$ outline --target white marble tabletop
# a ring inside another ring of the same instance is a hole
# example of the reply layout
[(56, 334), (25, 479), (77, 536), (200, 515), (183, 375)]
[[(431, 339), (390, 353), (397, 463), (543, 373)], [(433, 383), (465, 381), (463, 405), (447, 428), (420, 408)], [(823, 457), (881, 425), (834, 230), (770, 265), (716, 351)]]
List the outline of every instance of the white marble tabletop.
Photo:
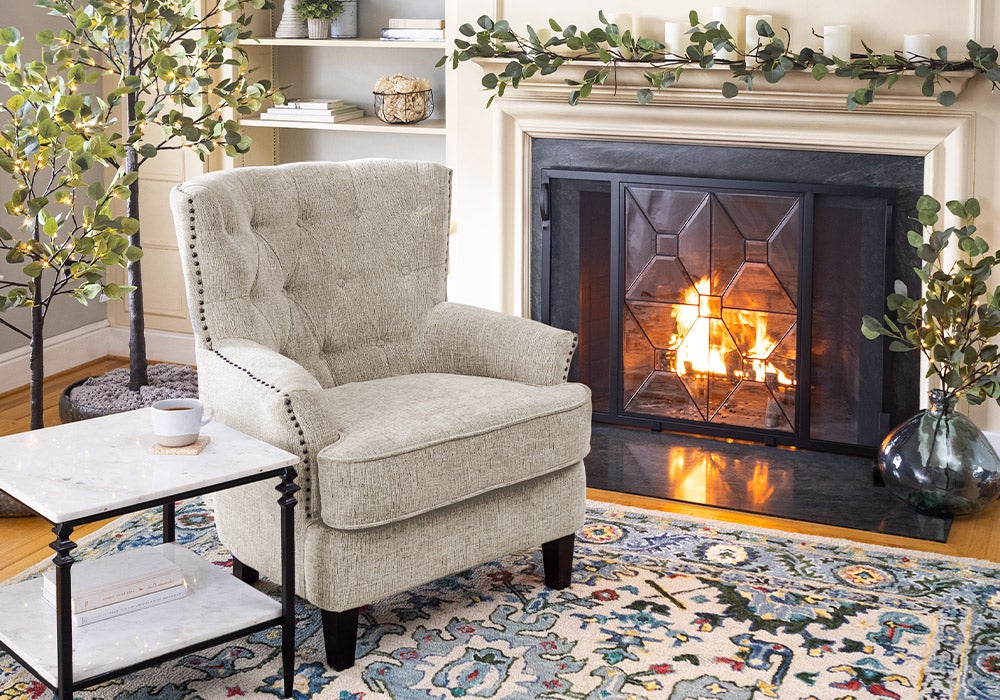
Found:
[(85, 518), (151, 500), (215, 485), (298, 463), (298, 457), (211, 420), (201, 431), (212, 439), (198, 456), (150, 454), (155, 440), (151, 429), (150, 408), (129, 412), (0, 437), (0, 489), (54, 523)]

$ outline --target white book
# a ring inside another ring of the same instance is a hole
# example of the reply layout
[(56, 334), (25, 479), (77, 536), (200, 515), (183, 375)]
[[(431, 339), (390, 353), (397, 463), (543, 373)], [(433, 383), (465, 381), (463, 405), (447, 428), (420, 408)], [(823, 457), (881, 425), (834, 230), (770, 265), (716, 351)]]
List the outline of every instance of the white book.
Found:
[(364, 116), (364, 112), (357, 108), (356, 110), (343, 113), (333, 114), (304, 114), (300, 112), (286, 113), (275, 113), (267, 112), (260, 115), (260, 119), (274, 121), (301, 122), (320, 123), (332, 123), (343, 122), (353, 120)]
[(289, 110), (297, 109), (308, 110), (318, 110), (335, 109), (345, 105), (344, 101), (340, 99), (310, 98), (291, 99), (282, 105), (274, 105), (270, 109)]
[[(73, 564), (71, 570), (71, 609), (74, 614), (137, 597), (161, 589), (179, 585), (183, 582), (183, 575), (180, 567), (161, 553), (150, 547), (140, 547), (97, 559), (81, 561)], [(56, 568), (49, 568), (43, 574), (42, 588), (54, 597), (56, 588), (55, 581)]]
[[(89, 610), (71, 614), (72, 626), (81, 626), (123, 615), (164, 603), (181, 599), (187, 595), (187, 587), (182, 584), (161, 589), (133, 598)], [(54, 609), (55, 607), (55, 599), (53, 593), (43, 589), (43, 600)]]
[(404, 18), (390, 18), (388, 21), (388, 28), (397, 29), (441, 29), (445, 28), (445, 19), (426, 19)]
[(389, 41), (444, 41), (444, 29), (416, 28), (383, 28), (381, 32), (380, 40)]
[(280, 109), (276, 107), (272, 107), (267, 110), (266, 114), (275, 114), (290, 118), (288, 115), (333, 115), (356, 111), (360, 108), (355, 104), (346, 104), (342, 106), (330, 109), (309, 109), (305, 110), (291, 109)]

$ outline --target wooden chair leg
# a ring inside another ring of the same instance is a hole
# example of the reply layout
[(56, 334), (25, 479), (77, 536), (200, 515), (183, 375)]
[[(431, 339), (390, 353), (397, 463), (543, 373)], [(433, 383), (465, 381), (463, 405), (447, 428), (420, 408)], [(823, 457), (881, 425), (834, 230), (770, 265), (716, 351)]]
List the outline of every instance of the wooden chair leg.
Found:
[(573, 560), (573, 554), (575, 538), (573, 533), (562, 538), (542, 544), (542, 549), (545, 585), (554, 589), (564, 589), (570, 585)]
[(359, 609), (355, 608), (341, 612), (333, 612), (321, 609), (327, 665), (338, 671), (343, 671), (353, 666), (355, 659), (359, 614)]
[(259, 572), (241, 561), (234, 556), (232, 570), (234, 575), (240, 580), (251, 585), (256, 583), (260, 577)]

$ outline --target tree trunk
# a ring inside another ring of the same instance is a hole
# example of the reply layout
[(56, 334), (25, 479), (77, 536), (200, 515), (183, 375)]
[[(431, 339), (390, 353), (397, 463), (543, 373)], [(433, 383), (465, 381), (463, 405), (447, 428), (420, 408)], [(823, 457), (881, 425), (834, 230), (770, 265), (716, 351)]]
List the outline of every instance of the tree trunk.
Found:
[[(140, 261), (128, 262), (127, 271), (128, 284), (136, 288), (128, 295), (130, 370), (129, 390), (138, 391), (140, 387), (148, 384), (148, 365), (144, 332), (143, 290)], [(130, 185), (130, 193), (127, 203), (127, 216), (139, 220), (139, 185), (137, 181)], [(131, 173), (137, 170), (137, 153), (134, 147), (128, 145), (126, 156), (126, 172)], [(133, 246), (140, 247), (141, 230), (132, 235), (130, 241)], [(134, 95), (129, 94), (129, 112), (134, 112)]]
[[(31, 309), (31, 334), (29, 362), (30, 368), (30, 427), (32, 431), (44, 427), (44, 408), (43, 404), (44, 370), (43, 354), (44, 342), (43, 334), (44, 318), (44, 309), (37, 303)], [(41, 288), (41, 276), (36, 281), (36, 302), (39, 296), (37, 290)]]
[[(130, 369), (129, 390), (136, 391), (148, 383), (148, 367), (144, 329), (143, 293), (140, 261), (128, 262), (127, 271), (128, 284), (136, 288), (128, 296)], [(125, 173), (136, 173), (139, 166), (137, 148), (138, 144), (131, 142), (137, 117), (136, 103), (138, 98), (135, 92), (131, 91), (126, 95), (126, 124), (127, 138), (125, 168)], [(130, 194), (127, 203), (127, 215), (139, 222), (139, 184), (137, 180), (129, 185)], [(129, 8), (129, 37), (128, 60), (129, 74), (134, 74), (135, 57), (134, 40), (134, 21)], [(140, 247), (141, 229), (130, 238), (131, 245)]]

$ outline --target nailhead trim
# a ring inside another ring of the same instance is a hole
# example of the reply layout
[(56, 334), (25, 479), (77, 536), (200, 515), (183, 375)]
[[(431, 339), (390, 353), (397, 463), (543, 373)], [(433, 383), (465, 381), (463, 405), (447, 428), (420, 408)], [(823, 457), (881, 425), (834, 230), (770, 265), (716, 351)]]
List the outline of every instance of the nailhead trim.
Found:
[(576, 349), (578, 345), (579, 339), (577, 334), (573, 334), (573, 339), (565, 364), (562, 379), (563, 382), (567, 382), (571, 363)]
[[(311, 517), (311, 461), (302, 429), (291, 405), (291, 398), (284, 395), (284, 402), (288, 416), (299, 437), (300, 457), (304, 468), (299, 472), (305, 496), (306, 518)], [(213, 348), (206, 315), (204, 299), (198, 298), (198, 323), (204, 334), (204, 341), (208, 349), (227, 364), (246, 374), (252, 380), (275, 392), (280, 393), (278, 387), (259, 378), (248, 369), (238, 364)], [(204, 286), (196, 249), (197, 234), (195, 229), (196, 215), (193, 198), (189, 198), (189, 233), (190, 237), (189, 248), (193, 262), (195, 282), (199, 297), (204, 297)]]

